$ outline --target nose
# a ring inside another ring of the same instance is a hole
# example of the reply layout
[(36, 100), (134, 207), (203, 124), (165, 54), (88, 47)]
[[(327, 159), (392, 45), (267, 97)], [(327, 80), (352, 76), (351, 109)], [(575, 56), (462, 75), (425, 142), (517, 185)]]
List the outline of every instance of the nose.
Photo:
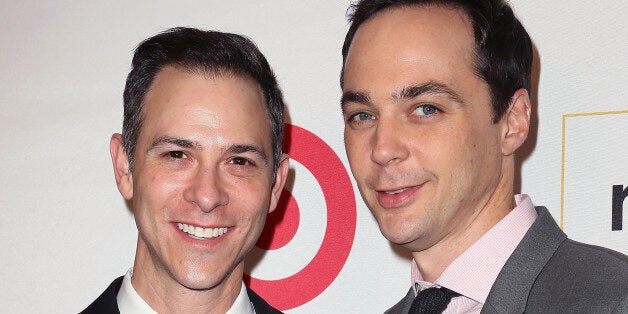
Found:
[(409, 154), (407, 147), (403, 140), (404, 136), (400, 121), (387, 121), (380, 119), (373, 135), (371, 146), (371, 160), (383, 167), (393, 165), (406, 159)]
[(220, 180), (219, 170), (208, 168), (199, 169), (190, 180), (188, 185), (184, 191), (183, 196), (186, 201), (195, 204), (204, 212), (208, 213), (218, 207), (223, 206), (229, 203), (229, 198)]

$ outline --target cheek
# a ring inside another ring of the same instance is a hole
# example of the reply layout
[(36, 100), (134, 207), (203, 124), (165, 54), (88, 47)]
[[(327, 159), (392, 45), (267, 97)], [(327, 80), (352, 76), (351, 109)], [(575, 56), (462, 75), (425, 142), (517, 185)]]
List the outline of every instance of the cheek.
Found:
[(151, 178), (151, 183), (154, 188), (160, 190), (162, 193), (167, 194), (172, 193), (183, 188), (187, 179), (178, 177), (175, 174), (174, 176), (170, 174), (171, 175), (165, 175), (155, 176)]
[(170, 204), (177, 201), (181, 202), (184, 200), (180, 196), (186, 185), (186, 179), (180, 175), (170, 173), (152, 172), (153, 173), (148, 173), (144, 176), (140, 176), (134, 186), (136, 189), (134, 192), (134, 202), (137, 202), (139, 206), (154, 210), (160, 210), (166, 207), (176, 207), (178, 204)]
[(240, 218), (240, 220), (249, 225), (255, 225), (261, 218), (265, 217), (269, 208), (271, 191), (270, 181), (262, 180), (259, 178), (253, 179), (239, 180), (230, 186), (230, 199), (234, 206), (232, 207)]
[(238, 212), (239, 218), (238, 219), (241, 225), (246, 227), (240, 230), (242, 234), (242, 240), (244, 244), (244, 249), (249, 250), (257, 241), (264, 227), (266, 220), (267, 214), (266, 209), (266, 205), (260, 206), (258, 203), (258, 207), (254, 208), (249, 208), (249, 210), (244, 210), (240, 209), (239, 214)]
[(350, 136), (345, 136), (345, 147), (348, 159), (350, 164), (350, 168), (354, 176), (358, 176), (367, 169), (367, 165), (371, 162), (370, 155), (370, 147), (364, 139), (354, 135)]
[(363, 144), (367, 139), (367, 134), (365, 134), (364, 130), (359, 131), (353, 130), (348, 127), (345, 127), (344, 136), (345, 147), (348, 154), (357, 152), (357, 148), (364, 146)]
[[(460, 134), (459, 140), (455, 144), (449, 151), (449, 159), (451, 163), (449, 167), (450, 171), (448, 176), (453, 190), (457, 190), (469, 192), (470, 189), (479, 192), (486, 188), (487, 185), (492, 185), (496, 179), (494, 175), (499, 174), (501, 166), (499, 144), (494, 140), (494, 135), (486, 130), (479, 130), (468, 130), (466, 134)], [(446, 160), (447, 156), (442, 156), (442, 160)]]
[(494, 160), (495, 155), (498, 155), (500, 151), (497, 143), (494, 139), (496, 130), (492, 125), (486, 125), (485, 127), (481, 127), (476, 124), (464, 129), (460, 129), (451, 132), (456, 135), (451, 137), (457, 140), (452, 141), (452, 152), (461, 159), (467, 159), (467, 162), (473, 164), (480, 164), (488, 159)]
[(501, 157), (501, 150), (497, 134), (497, 129), (491, 125), (488, 128), (477, 130), (469, 140), (469, 146), (474, 158), (473, 161), (476, 167), (480, 168), (485, 171), (496, 168), (499, 169), (501, 165), (500, 161)]

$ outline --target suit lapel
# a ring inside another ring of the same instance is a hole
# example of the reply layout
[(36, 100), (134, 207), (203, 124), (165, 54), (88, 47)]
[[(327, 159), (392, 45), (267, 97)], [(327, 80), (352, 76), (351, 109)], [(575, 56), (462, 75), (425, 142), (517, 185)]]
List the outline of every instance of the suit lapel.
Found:
[(247, 286), (248, 287), (246, 287), (250, 302), (252, 303), (255, 310), (256, 314), (271, 314), (282, 313), (268, 304), (265, 300), (258, 295), (252, 290)]
[(81, 312), (81, 314), (102, 313), (119, 313), (117, 302), (117, 295), (122, 283), (124, 277), (120, 276), (112, 282), (106, 290), (87, 308)]
[(559, 228), (548, 211), (545, 207), (536, 207), (538, 217), (508, 260), (499, 274), (488, 296), (481, 313), (521, 313), (525, 312), (528, 295), (538, 275), (562, 242), (566, 239), (566, 235)]
[(413, 301), (415, 297), (414, 291), (413, 291), (412, 287), (411, 287), (405, 297), (392, 307), (386, 311), (385, 310), (385, 314), (404, 314), (408, 313)]

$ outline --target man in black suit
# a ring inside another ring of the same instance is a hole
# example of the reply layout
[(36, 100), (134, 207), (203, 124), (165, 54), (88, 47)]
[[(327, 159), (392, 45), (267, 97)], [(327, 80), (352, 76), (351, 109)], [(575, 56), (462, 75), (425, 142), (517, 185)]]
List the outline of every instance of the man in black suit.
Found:
[(351, 24), (343, 45), (342, 106), (345, 123), (345, 143), (350, 166), (362, 196), (386, 238), (409, 251), (413, 255), (411, 287), (406, 296), (390, 309), (389, 313), (523, 313), (587, 313), (628, 312), (628, 256), (613, 251), (568, 240), (544, 207), (535, 207), (528, 195), (513, 195), (514, 154), (528, 136), (531, 106), (529, 96), (532, 59), (532, 40), (504, 0), (361, 0), (351, 8)]
[(136, 49), (124, 93), (124, 117), (122, 133), (111, 137), (110, 150), (118, 189), (130, 205), (138, 228), (137, 250), (133, 267), (126, 275), (115, 280), (103, 294), (86, 309), (83, 313), (189, 313), (274, 313), (278, 312), (242, 283), (244, 258), (256, 242), (264, 226), (266, 215), (276, 207), (289, 168), (288, 157), (280, 152), (283, 133), (283, 100), (273, 73), (264, 57), (251, 41), (239, 35), (186, 28), (175, 28), (145, 40)]

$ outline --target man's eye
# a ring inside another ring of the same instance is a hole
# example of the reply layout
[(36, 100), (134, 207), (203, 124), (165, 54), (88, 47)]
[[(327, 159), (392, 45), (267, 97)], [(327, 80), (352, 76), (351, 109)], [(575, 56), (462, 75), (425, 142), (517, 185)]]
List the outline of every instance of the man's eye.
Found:
[(358, 122), (365, 121), (369, 120), (374, 119), (374, 116), (370, 114), (364, 112), (361, 112), (354, 114), (349, 117), (348, 121), (353, 121)]
[(184, 152), (180, 151), (172, 151), (167, 153), (169, 157), (178, 159), (187, 158), (186, 154)]
[(435, 114), (439, 112), (439, 108), (438, 110), (434, 105), (425, 104), (427, 105), (421, 105), (415, 108), (415, 113), (420, 116), (427, 116)]
[(236, 165), (240, 165), (242, 166), (246, 165), (250, 165), (251, 163), (248, 159), (240, 157), (234, 157), (230, 162)]

